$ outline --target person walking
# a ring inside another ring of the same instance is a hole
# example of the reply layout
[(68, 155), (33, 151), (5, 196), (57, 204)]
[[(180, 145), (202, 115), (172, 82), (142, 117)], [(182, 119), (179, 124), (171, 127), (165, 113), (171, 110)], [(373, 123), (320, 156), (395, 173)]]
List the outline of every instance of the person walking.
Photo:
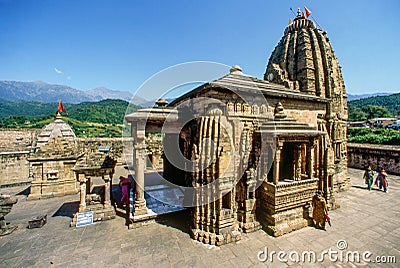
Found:
[(388, 175), (385, 170), (386, 169), (382, 168), (378, 175), (376, 179), (379, 185), (379, 188), (381, 191), (383, 187), (383, 191), (387, 193), (388, 191)]
[(126, 225), (129, 226), (130, 222), (131, 224), (130, 217), (130, 191), (132, 184), (131, 180), (123, 176), (120, 176), (120, 180), (119, 185), (121, 187), (122, 195), (121, 200), (121, 204), (124, 208), (125, 206)]
[(363, 178), (365, 180), (365, 184), (367, 184), (367, 189), (370, 190), (372, 189), (373, 181), (374, 172), (373, 171), (371, 167), (372, 166), (368, 166), (364, 173)]
[(325, 199), (321, 190), (319, 190), (312, 200), (313, 212), (313, 216), (314, 224), (317, 229), (321, 229), (325, 230), (325, 225), (328, 212), (326, 203)]

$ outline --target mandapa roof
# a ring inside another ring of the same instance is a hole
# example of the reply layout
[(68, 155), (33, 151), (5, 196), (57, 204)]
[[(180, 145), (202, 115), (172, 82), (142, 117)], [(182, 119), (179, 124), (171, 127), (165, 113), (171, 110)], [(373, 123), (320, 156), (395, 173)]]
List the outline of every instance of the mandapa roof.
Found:
[(289, 89), (282, 85), (263, 80), (244, 74), (239, 71), (230, 71), (232, 72), (218, 79), (204, 84), (177, 98), (168, 105), (173, 106), (177, 104), (183, 100), (194, 96), (204, 90), (211, 88), (224, 88), (235, 92), (252, 94), (251, 93), (257, 94), (260, 93), (266, 96), (284, 97), (288, 97), (298, 99), (318, 101), (323, 102), (327, 102), (328, 100), (324, 98), (302, 92), (298, 90), (293, 90)]

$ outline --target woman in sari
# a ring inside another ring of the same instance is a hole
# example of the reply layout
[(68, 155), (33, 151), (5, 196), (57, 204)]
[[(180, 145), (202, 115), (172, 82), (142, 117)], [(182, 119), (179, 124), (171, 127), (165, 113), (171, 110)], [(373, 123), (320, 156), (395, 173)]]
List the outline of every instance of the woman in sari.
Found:
[(385, 170), (385, 169), (382, 168), (382, 169), (379, 173), (377, 177), (377, 180), (379, 184), (379, 189), (382, 189), (383, 187), (383, 191), (387, 193), (388, 191), (388, 175)]
[(365, 184), (367, 184), (368, 190), (371, 190), (372, 188), (373, 182), (373, 178), (374, 174), (372, 169), (371, 166), (367, 166), (369, 167), (365, 170), (363, 177), (364, 181), (365, 179)]
[(317, 229), (321, 229), (325, 230), (326, 216), (328, 212), (326, 202), (323, 196), (323, 192), (319, 190), (312, 200), (313, 212), (313, 218), (315, 226)]

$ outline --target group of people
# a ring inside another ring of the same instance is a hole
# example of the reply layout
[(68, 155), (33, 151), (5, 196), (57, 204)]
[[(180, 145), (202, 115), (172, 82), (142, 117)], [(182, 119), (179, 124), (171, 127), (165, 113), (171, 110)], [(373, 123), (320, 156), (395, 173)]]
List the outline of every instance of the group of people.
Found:
[[(323, 196), (323, 192), (319, 190), (312, 200), (313, 212), (313, 218), (314, 224), (316, 228), (325, 230), (325, 224), (327, 220), (330, 224), (330, 219), (328, 215), (328, 211), (326, 202)], [(371, 190), (374, 184), (381, 190), (387, 193), (388, 191), (388, 175), (383, 167), (381, 168), (376, 177), (374, 182), (374, 172), (370, 166), (368, 166), (364, 173), (363, 179), (365, 180), (365, 184), (367, 184), (367, 190)]]
[(374, 172), (371, 167), (372, 166), (368, 166), (365, 171), (363, 177), (364, 181), (365, 179), (365, 184), (367, 184), (367, 190), (371, 190), (374, 183), (381, 191), (382, 190), (387, 193), (388, 191), (388, 175), (385, 170), (384, 168), (381, 168), (376, 177), (374, 182)]

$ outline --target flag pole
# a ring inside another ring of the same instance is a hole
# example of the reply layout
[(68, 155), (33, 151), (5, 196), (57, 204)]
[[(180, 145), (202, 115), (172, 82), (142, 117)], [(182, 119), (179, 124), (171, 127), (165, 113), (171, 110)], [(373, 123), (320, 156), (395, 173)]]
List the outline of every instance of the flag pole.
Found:
[(295, 16), (296, 16), (296, 14), (293, 10), (291, 6), (290, 9)]
[(316, 19), (311, 15), (309, 16), (314, 20), (318, 27), (322, 30), (323, 29), (318, 23)]

